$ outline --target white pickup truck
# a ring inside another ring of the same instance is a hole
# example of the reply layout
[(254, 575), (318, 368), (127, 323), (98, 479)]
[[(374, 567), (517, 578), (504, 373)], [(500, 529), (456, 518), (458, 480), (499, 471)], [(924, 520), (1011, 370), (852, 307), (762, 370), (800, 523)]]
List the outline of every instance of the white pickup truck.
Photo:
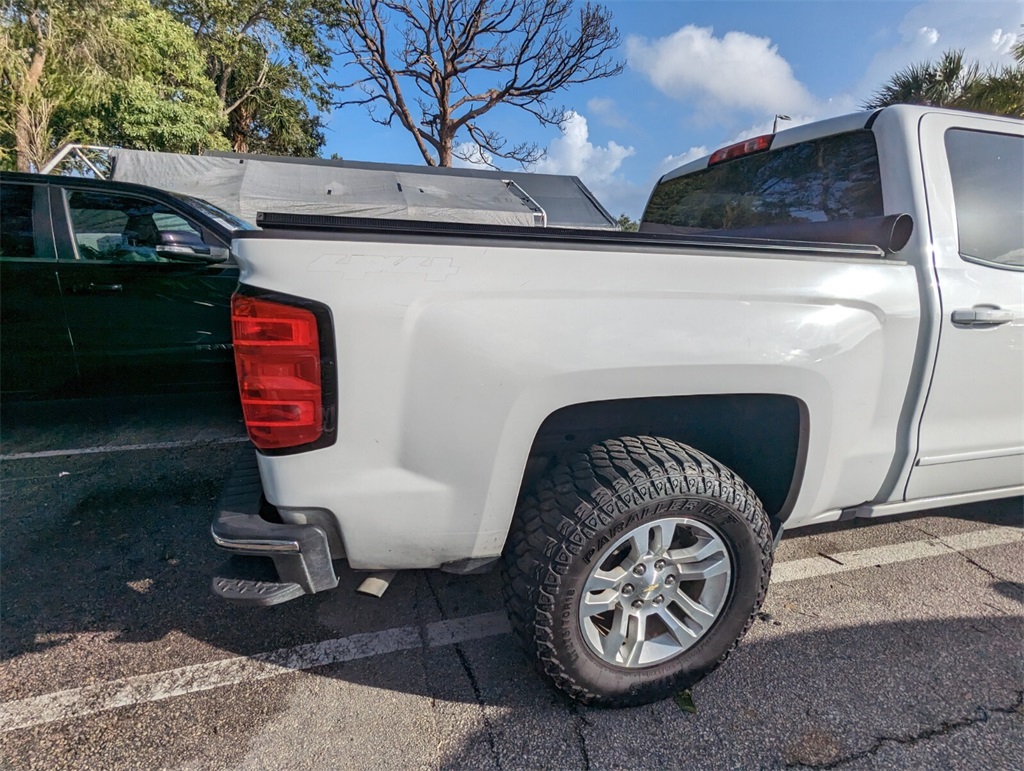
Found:
[(335, 559), (367, 572), (427, 568), (470, 574), (501, 565), (511, 626), (540, 670), (556, 687), (586, 703), (621, 707), (663, 698), (697, 681), (720, 663), (748, 628), (767, 591), (775, 545), (784, 530), (853, 517), (874, 517), (1024, 493), (1024, 127), (1020, 121), (927, 108), (899, 106), (806, 125), (731, 146), (664, 176), (653, 192), (638, 233), (471, 226), (266, 214), (260, 231), (240, 234), (233, 244), (242, 274), (232, 305), (235, 354), (246, 424), (257, 451), (226, 487), (212, 533), (219, 547), (273, 564), (269, 578), (237, 571), (214, 578), (214, 592), (236, 602), (267, 605), (336, 587)]

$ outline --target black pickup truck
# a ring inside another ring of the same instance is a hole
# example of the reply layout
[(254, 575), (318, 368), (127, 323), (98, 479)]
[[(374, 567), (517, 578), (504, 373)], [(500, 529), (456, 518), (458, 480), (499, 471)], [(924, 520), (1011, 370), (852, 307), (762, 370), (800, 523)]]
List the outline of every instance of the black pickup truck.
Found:
[(3, 172), (0, 178), (0, 388), (5, 396), (56, 396), (235, 387), (231, 344), (229, 298), (238, 281), (238, 269), (229, 251), (233, 233), (253, 226), (204, 201), (140, 185), (92, 179)]

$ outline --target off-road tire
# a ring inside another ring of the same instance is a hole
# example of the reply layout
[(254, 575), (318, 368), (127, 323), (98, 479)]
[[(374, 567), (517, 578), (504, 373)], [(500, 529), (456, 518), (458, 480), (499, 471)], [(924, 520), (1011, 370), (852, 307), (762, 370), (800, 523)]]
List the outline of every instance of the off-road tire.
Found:
[[(596, 444), (546, 475), (532, 492), (521, 496), (503, 558), (505, 600), (512, 631), (544, 677), (557, 688), (583, 704), (614, 707), (633, 706), (661, 700), (692, 686), (722, 663), (750, 627), (766, 595), (773, 559), (773, 539), (769, 520), (757, 495), (730, 469), (691, 447), (661, 437), (624, 437)], [(631, 669), (612, 665), (598, 657), (584, 641), (578, 617), (581, 591), (596, 553), (631, 526), (673, 516), (686, 516), (711, 526), (730, 551), (731, 579), (728, 596), (717, 619), (699, 641), (676, 657), (652, 666)]]

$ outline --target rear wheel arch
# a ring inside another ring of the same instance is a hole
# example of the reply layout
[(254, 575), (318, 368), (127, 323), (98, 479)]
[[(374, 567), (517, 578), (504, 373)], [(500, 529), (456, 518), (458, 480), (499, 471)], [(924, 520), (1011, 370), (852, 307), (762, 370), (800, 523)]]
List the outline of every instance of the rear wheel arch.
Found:
[(621, 436), (653, 435), (671, 439), (697, 449), (730, 468), (748, 484), (761, 499), (775, 531), (789, 518), (801, 485), (806, 464), (810, 422), (808, 406), (802, 399), (788, 394), (755, 394), (710, 394), (606, 400), (567, 405), (549, 414), (537, 430), (527, 458), (519, 490), (519, 498), (531, 491), (543, 474), (562, 461), (598, 442)]

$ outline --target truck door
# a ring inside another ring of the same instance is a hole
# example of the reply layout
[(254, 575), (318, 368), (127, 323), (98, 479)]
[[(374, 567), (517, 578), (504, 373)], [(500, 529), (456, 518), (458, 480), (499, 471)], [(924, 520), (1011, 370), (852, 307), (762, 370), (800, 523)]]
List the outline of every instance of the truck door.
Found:
[(3, 290), (0, 305), (0, 389), (5, 394), (55, 394), (75, 378), (76, 372), (71, 342), (61, 301), (46, 185), (16, 182), (5, 179), (0, 186), (0, 286)]
[(50, 206), (63, 214), (62, 227), (57, 227), (58, 270), (78, 367), (86, 384), (93, 388), (161, 389), (173, 385), (231, 386), (234, 378), (230, 328), (230, 297), (239, 277), (234, 263), (210, 264), (178, 254), (166, 245), (176, 239), (199, 244), (211, 238), (204, 228), (163, 204), (140, 195), (78, 187), (54, 188)]
[(972, 491), (1024, 485), (1024, 135), (1019, 122), (997, 121), (936, 113), (924, 116), (919, 128), (934, 257), (942, 313), (937, 358), (919, 431), (918, 453), (906, 490), (906, 500)]

